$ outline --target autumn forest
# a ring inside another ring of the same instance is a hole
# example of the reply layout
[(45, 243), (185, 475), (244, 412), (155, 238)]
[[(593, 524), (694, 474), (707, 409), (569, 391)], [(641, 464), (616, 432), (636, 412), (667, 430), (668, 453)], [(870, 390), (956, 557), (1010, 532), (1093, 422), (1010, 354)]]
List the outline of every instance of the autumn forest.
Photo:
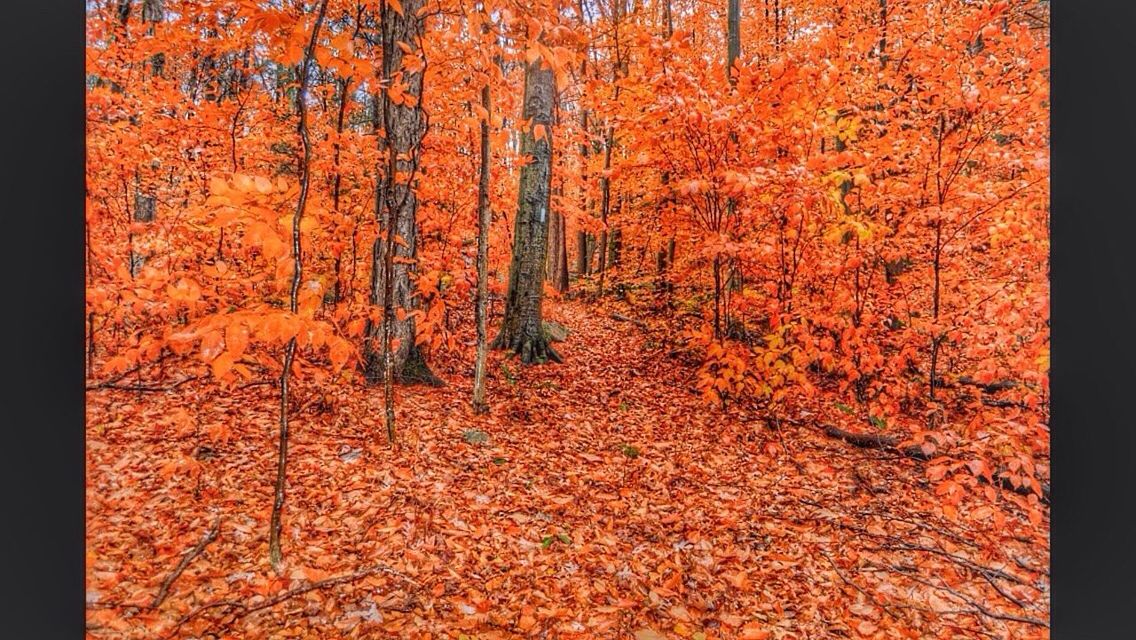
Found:
[(1049, 2), (1024, 0), (86, 0), (86, 613), (88, 638), (547, 638), (720, 639), (1049, 638)]

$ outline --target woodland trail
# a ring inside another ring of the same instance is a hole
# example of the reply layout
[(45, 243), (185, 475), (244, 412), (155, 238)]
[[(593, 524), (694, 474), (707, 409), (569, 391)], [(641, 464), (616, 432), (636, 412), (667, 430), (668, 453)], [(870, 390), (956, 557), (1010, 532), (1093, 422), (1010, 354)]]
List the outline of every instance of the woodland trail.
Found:
[[(88, 634), (95, 638), (208, 637), (454, 637), (757, 638), (1045, 636), (1048, 613), (1027, 603), (1048, 601), (1048, 545), (1023, 518), (982, 532), (942, 516), (916, 462), (830, 440), (806, 422), (771, 431), (762, 416), (711, 410), (691, 391), (693, 370), (667, 355), (646, 330), (577, 301), (547, 302), (547, 315), (570, 328), (568, 340), (555, 345), (565, 364), (523, 368), (499, 353), (490, 354), (489, 416), (470, 412), (468, 363), (438, 369), (448, 389), (401, 388), (397, 391), (400, 444), (393, 452), (383, 441), (381, 393), (355, 385), (300, 381), (291, 452), (284, 524), (285, 576), (277, 578), (268, 567), (267, 536), (275, 449), (276, 389), (266, 385), (231, 391), (186, 386), (164, 394), (108, 390), (88, 392)], [(146, 608), (181, 557), (199, 541), (217, 515), (221, 532), (177, 579), (157, 611)], [(209, 604), (232, 600), (248, 607), (312, 583), (377, 565), (384, 571), (288, 597), (256, 611)]]

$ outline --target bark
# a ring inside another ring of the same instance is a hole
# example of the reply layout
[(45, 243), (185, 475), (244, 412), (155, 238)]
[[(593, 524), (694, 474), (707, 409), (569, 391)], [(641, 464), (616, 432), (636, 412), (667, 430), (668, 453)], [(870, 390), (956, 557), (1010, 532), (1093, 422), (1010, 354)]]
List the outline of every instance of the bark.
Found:
[[(581, 162), (580, 212), (590, 212), (590, 204), (588, 200), (588, 163), (591, 145), (588, 136), (589, 126), (587, 109), (580, 107), (580, 127), (584, 137), (579, 146)], [(576, 270), (579, 275), (586, 275), (590, 274), (589, 245), (588, 233), (583, 230), (578, 230), (576, 240), (577, 249), (576, 264)], [(586, 47), (580, 65), (580, 79), (587, 79), (587, 74), (588, 51)], [(581, 0), (578, 5), (579, 14), (582, 22), (584, 19), (583, 4)]]
[[(474, 380), (472, 404), (476, 413), (485, 413), (488, 409), (485, 399), (485, 382), (487, 347), (487, 318), (486, 309), (488, 293), (488, 239), (491, 216), (489, 199), (490, 177), (490, 159), (489, 123), (488, 116), (480, 124), (480, 168), (478, 198), (478, 228), (476, 268), (477, 272), (477, 288), (475, 308), (477, 337)], [(490, 89), (488, 81), (482, 88), (481, 97), (482, 106), (488, 115), (491, 106), (490, 99)]]
[(548, 236), (548, 246), (546, 270), (546, 277), (549, 283), (560, 293), (568, 290), (566, 226), (565, 216), (553, 210), (550, 214)]
[(728, 31), (727, 54), (727, 71), (729, 79), (732, 86), (736, 81), (733, 74), (735, 62), (740, 54), (740, 0), (728, 0), (728, 10), (727, 15)]
[[(522, 121), (530, 123), (521, 136), (521, 154), (533, 159), (521, 168), (518, 209), (514, 222), (514, 239), (504, 319), (500, 331), (492, 345), (494, 349), (508, 350), (519, 355), (524, 364), (542, 363), (550, 360), (561, 362), (560, 356), (550, 347), (542, 329), (543, 275), (546, 257), (550, 202), (552, 143), (552, 107), (555, 88), (553, 71), (538, 60), (526, 66)], [(537, 138), (538, 127), (542, 134)]]
[[(298, 313), (298, 292), (302, 280), (301, 225), (305, 210), (310, 180), (310, 170), (311, 147), (307, 125), (305, 101), (308, 85), (308, 71), (329, 0), (323, 0), (320, 5), (314, 26), (303, 60), (303, 70), (299, 90), (299, 117), (298, 132), (301, 139), (302, 147), (300, 191), (292, 222), (292, 247), (293, 269), (291, 282), (289, 310), (293, 314)], [(292, 337), (285, 347), (280, 380), (280, 402), (277, 471), (270, 524), (269, 547), (269, 558), (273, 569), (279, 573), (283, 557), (280, 542), (281, 520), (285, 497), (286, 470), (289, 434), (288, 412), (290, 375), (297, 344), (296, 338)]]
[(600, 278), (598, 285), (598, 294), (602, 298), (609, 250), (609, 235), (607, 227), (610, 208), (610, 180), (609, 175), (611, 164), (611, 156), (614, 133), (614, 127), (609, 126), (605, 137), (604, 162), (604, 172), (601, 178), (601, 230), (598, 250), (599, 254), (599, 260), (598, 269)]
[(565, 216), (558, 215), (560, 226), (560, 248), (558, 254), (558, 274), (556, 284), (557, 290), (563, 293), (569, 290), (568, 256), (567, 245), (567, 224)]
[[(389, 326), (393, 345), (391, 374), (396, 382), (440, 385), (441, 381), (431, 371), (416, 343), (415, 319), (410, 313), (416, 305), (410, 275), (414, 271), (417, 254), (417, 201), (415, 191), (421, 141), (425, 134), (425, 124), (421, 105), (423, 72), (408, 73), (402, 66), (404, 53), (397, 43), (419, 46), (424, 20), (417, 15), (425, 0), (405, 0), (402, 15), (385, 5), (383, 19), (383, 72), (385, 79), (401, 81), (407, 99), (396, 105), (385, 90), (380, 97), (382, 123), (384, 128), (382, 142), (387, 162), (377, 197), (376, 209), (383, 235), (393, 243), (377, 239), (373, 251), (371, 289), (371, 303), (384, 309), (393, 306), (394, 313), (382, 323)], [(377, 384), (387, 378), (385, 359), (374, 346), (375, 341), (382, 338), (383, 328), (369, 322), (365, 359), (365, 377), (370, 384)], [(387, 304), (389, 289), (391, 304)], [(393, 276), (387, 279), (388, 269)]]
[(622, 255), (622, 232), (620, 228), (616, 228), (611, 231), (610, 238), (608, 264), (613, 267), (617, 266), (621, 263)]

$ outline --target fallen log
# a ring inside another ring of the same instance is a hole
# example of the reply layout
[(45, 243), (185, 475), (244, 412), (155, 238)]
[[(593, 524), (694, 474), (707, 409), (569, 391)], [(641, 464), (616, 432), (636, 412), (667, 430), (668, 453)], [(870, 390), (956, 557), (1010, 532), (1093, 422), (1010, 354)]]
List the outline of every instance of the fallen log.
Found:
[(969, 376), (963, 376), (957, 379), (959, 384), (977, 387), (988, 393), (995, 393), (1015, 388), (1018, 386), (1018, 382), (1011, 380), (1000, 380), (988, 383), (982, 383)]
[(894, 450), (908, 457), (920, 460), (928, 460), (931, 456), (924, 452), (919, 445), (909, 445), (905, 447), (899, 447), (900, 439), (895, 436), (880, 434), (864, 434), (846, 431), (832, 425), (826, 425), (824, 429), (827, 436), (842, 440), (856, 447), (877, 449)]
[(626, 316), (622, 314), (613, 312), (610, 317), (615, 320), (623, 322), (629, 322), (644, 330), (648, 330), (648, 325), (644, 322), (640, 320)]

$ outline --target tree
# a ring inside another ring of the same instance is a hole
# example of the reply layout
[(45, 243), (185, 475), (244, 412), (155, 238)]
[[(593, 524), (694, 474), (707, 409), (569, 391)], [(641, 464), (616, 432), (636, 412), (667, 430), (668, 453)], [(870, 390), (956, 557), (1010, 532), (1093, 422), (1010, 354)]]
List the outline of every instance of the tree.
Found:
[[(297, 128), (302, 147), (301, 168), (301, 185), (292, 221), (292, 273), (289, 296), (289, 311), (293, 314), (299, 313), (299, 294), (303, 273), (301, 231), (310, 185), (311, 145), (308, 128), (306, 104), (310, 67), (329, 0), (321, 0), (310, 38), (303, 57), (298, 98), (299, 119)], [(280, 400), (277, 469), (270, 525), (269, 546), (270, 561), (274, 570), (280, 571), (283, 557), (280, 540), (285, 492), (289, 431), (288, 413), (289, 409), (289, 382), (297, 346), (297, 338), (293, 335), (285, 345), (280, 382)]]
[[(475, 306), (476, 338), (475, 368), (472, 404), (476, 413), (484, 413), (488, 410), (485, 394), (487, 335), (488, 263), (489, 241), (489, 230), (492, 220), (492, 212), (490, 204), (490, 164), (491, 160), (490, 137), (490, 111), (491, 107), (490, 80), (487, 72), (481, 91), (481, 107), (486, 111), (479, 124), (479, 153), (480, 157), (477, 207), (477, 255), (476, 259), (477, 285)], [(483, 24), (483, 37), (489, 32), (488, 24)], [(486, 20), (484, 3), (482, 5), (482, 19)]]
[(543, 283), (547, 246), (552, 164), (552, 111), (555, 88), (554, 70), (541, 58), (526, 64), (522, 121), (530, 123), (524, 128), (521, 139), (521, 157), (530, 158), (521, 169), (517, 212), (514, 224), (514, 236), (504, 319), (499, 333), (492, 344), (493, 349), (509, 350), (520, 356), (525, 364), (562, 361), (544, 334), (542, 324)]
[[(365, 371), (367, 380), (373, 384), (388, 379), (409, 383), (442, 384), (428, 366), (417, 343), (414, 311), (416, 304), (411, 277), (417, 265), (417, 197), (416, 192), (422, 140), (426, 133), (422, 104), (424, 63), (420, 49), (425, 21), (419, 14), (425, 0), (408, 0), (400, 6), (384, 2), (382, 6), (382, 65), (384, 86), (379, 101), (383, 135), (379, 142), (387, 164), (380, 170), (375, 204), (376, 215), (386, 233), (375, 240), (372, 255), (371, 304), (383, 309), (382, 324), (369, 321), (365, 351)], [(375, 340), (381, 341), (381, 349), (375, 349)]]

